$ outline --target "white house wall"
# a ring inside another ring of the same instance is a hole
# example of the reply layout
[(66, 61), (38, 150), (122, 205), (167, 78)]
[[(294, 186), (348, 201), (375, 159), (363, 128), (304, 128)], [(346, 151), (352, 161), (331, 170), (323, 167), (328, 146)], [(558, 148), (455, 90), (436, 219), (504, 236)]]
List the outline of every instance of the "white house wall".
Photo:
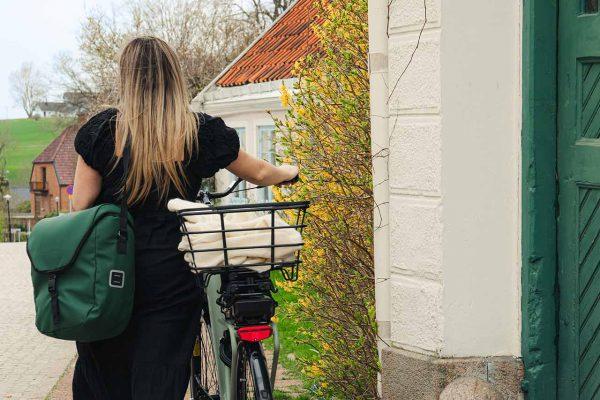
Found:
[(391, 332), (389, 341), (393, 346), (426, 354), (454, 357), (520, 354), (519, 276), (520, 272), (519, 240), (520, 56), (520, 3), (516, 1), (455, 1), (427, 0), (427, 23), (421, 34), (424, 18), (423, 0), (398, 0), (391, 2), (389, 18), (388, 65), (390, 156), (389, 160), (390, 294)]
[(443, 23), (442, 46), (442, 125), (443, 129), (442, 176), (444, 239), (444, 279), (445, 355), (520, 355), (520, 209), (521, 45), (521, 1), (445, 1), (442, 7)]

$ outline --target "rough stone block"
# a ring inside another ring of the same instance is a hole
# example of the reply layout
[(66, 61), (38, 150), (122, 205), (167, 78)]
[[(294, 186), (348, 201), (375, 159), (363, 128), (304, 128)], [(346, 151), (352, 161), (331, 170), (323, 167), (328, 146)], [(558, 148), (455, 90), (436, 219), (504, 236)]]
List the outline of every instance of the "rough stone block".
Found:
[(428, 356), (391, 347), (382, 350), (382, 400), (452, 400), (456, 399), (465, 400), (523, 400), (523, 394), (520, 388), (520, 384), (523, 377), (523, 365), (520, 359), (512, 357), (443, 358)]
[(440, 281), (442, 273), (442, 211), (439, 199), (424, 200), (417, 198), (413, 199), (404, 197), (400, 198), (392, 196), (390, 200), (390, 235), (391, 239), (390, 258), (392, 270), (405, 275), (413, 275)]
[(437, 400), (442, 388), (441, 376), (435, 364), (431, 362), (431, 358), (424, 356), (420, 356), (412, 352), (410, 357), (408, 353), (398, 349), (387, 348), (382, 351), (382, 400)]
[[(419, 113), (438, 113), (441, 102), (440, 44), (440, 36), (438, 32), (426, 32), (421, 37), (419, 42), (417, 33), (400, 36), (390, 37), (389, 46), (389, 75), (390, 99), (389, 103), (391, 120), (394, 114)], [(415, 51), (418, 42), (420, 44)]]
[(430, 120), (422, 121), (402, 121), (395, 124), (392, 117), (390, 123), (390, 187), (420, 193), (437, 195), (441, 194), (441, 126), (439, 118), (435, 117)]
[(396, 0), (390, 4), (390, 32), (416, 30), (420, 30), (425, 20), (425, 10), (427, 17), (427, 23), (426, 27), (436, 27), (440, 25), (440, 11), (441, 7), (440, 0), (424, 0), (410, 0)]
[(505, 400), (495, 388), (490, 383), (474, 377), (463, 377), (452, 382), (444, 389), (439, 398), (441, 400)]
[(441, 304), (442, 298), (442, 287), (440, 283), (402, 276), (393, 276), (391, 283), (391, 300), (392, 307), (391, 314), (391, 341), (405, 345), (422, 349), (433, 352), (438, 352), (442, 346), (443, 324)]

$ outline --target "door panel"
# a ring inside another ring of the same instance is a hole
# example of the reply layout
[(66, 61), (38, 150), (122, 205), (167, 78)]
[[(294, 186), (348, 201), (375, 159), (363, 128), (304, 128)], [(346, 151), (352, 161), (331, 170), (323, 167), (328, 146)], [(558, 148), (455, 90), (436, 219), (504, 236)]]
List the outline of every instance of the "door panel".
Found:
[(578, 282), (579, 290), (578, 294), (579, 312), (578, 318), (579, 322), (579, 359), (580, 391), (582, 399), (590, 399), (595, 396), (598, 389), (600, 374), (596, 372), (598, 360), (600, 360), (600, 347), (596, 341), (600, 325), (600, 310), (597, 306), (598, 298), (600, 291), (600, 280), (597, 273), (600, 269), (600, 231), (598, 227), (600, 223), (600, 194), (600, 190), (580, 186), (579, 193), (580, 204), (579, 209), (579, 265)]
[(558, 80), (558, 166), (559, 184), (558, 247), (559, 318), (558, 398), (562, 400), (577, 400), (600, 399), (600, 18), (597, 13), (597, 0), (559, 0)]

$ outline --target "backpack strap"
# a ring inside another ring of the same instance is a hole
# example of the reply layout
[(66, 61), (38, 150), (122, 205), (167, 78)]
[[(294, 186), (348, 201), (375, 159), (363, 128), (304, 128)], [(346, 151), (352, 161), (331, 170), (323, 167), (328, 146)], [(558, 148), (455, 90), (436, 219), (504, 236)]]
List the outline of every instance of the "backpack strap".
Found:
[(127, 197), (126, 182), (130, 161), (130, 140), (128, 136), (122, 157), (124, 173), (123, 190), (122, 189), (119, 222), (119, 230), (118, 235), (117, 250), (119, 254), (127, 254), (127, 242), (128, 238), (127, 227)]
[(58, 326), (60, 320), (59, 305), (58, 299), (57, 280), (57, 273), (48, 273), (48, 291), (50, 295), (51, 300), (52, 320), (55, 327)]

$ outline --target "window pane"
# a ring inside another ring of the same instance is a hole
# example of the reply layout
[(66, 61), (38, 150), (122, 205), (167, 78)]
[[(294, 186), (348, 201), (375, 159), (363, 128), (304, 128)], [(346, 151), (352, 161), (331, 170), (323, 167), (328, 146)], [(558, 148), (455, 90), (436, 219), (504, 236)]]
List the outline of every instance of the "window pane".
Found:
[(597, 13), (598, 11), (598, 0), (583, 0), (583, 12), (586, 13)]
[(246, 135), (245, 131), (246, 131), (244, 127), (239, 127), (241, 128), (234, 128), (236, 131), (238, 135), (240, 141), (240, 145), (241, 149), (245, 150), (246, 144)]
[[(244, 181), (239, 184), (236, 190), (240, 190), (233, 193), (232, 196), (232, 203), (246, 203), (246, 192), (244, 191), (246, 188), (246, 182)], [(244, 150), (246, 145), (245, 128), (241, 127), (239, 128), (234, 128), (238, 135), (240, 143), (240, 148)], [(234, 182), (236, 178), (232, 173), (228, 172), (227, 173), (229, 177), (229, 181), (228, 185)]]
[[(259, 150), (258, 158), (265, 160), (271, 163), (275, 163), (274, 134), (275, 127), (270, 125), (268, 126), (262, 126), (258, 127), (258, 133), (259, 145), (258, 152)], [(272, 201), (273, 197), (272, 192), (270, 188), (262, 188), (259, 196), (261, 201)]]
[(274, 132), (274, 126), (260, 126), (259, 129), (259, 158), (263, 159), (272, 163), (274, 162), (275, 157), (273, 136)]

